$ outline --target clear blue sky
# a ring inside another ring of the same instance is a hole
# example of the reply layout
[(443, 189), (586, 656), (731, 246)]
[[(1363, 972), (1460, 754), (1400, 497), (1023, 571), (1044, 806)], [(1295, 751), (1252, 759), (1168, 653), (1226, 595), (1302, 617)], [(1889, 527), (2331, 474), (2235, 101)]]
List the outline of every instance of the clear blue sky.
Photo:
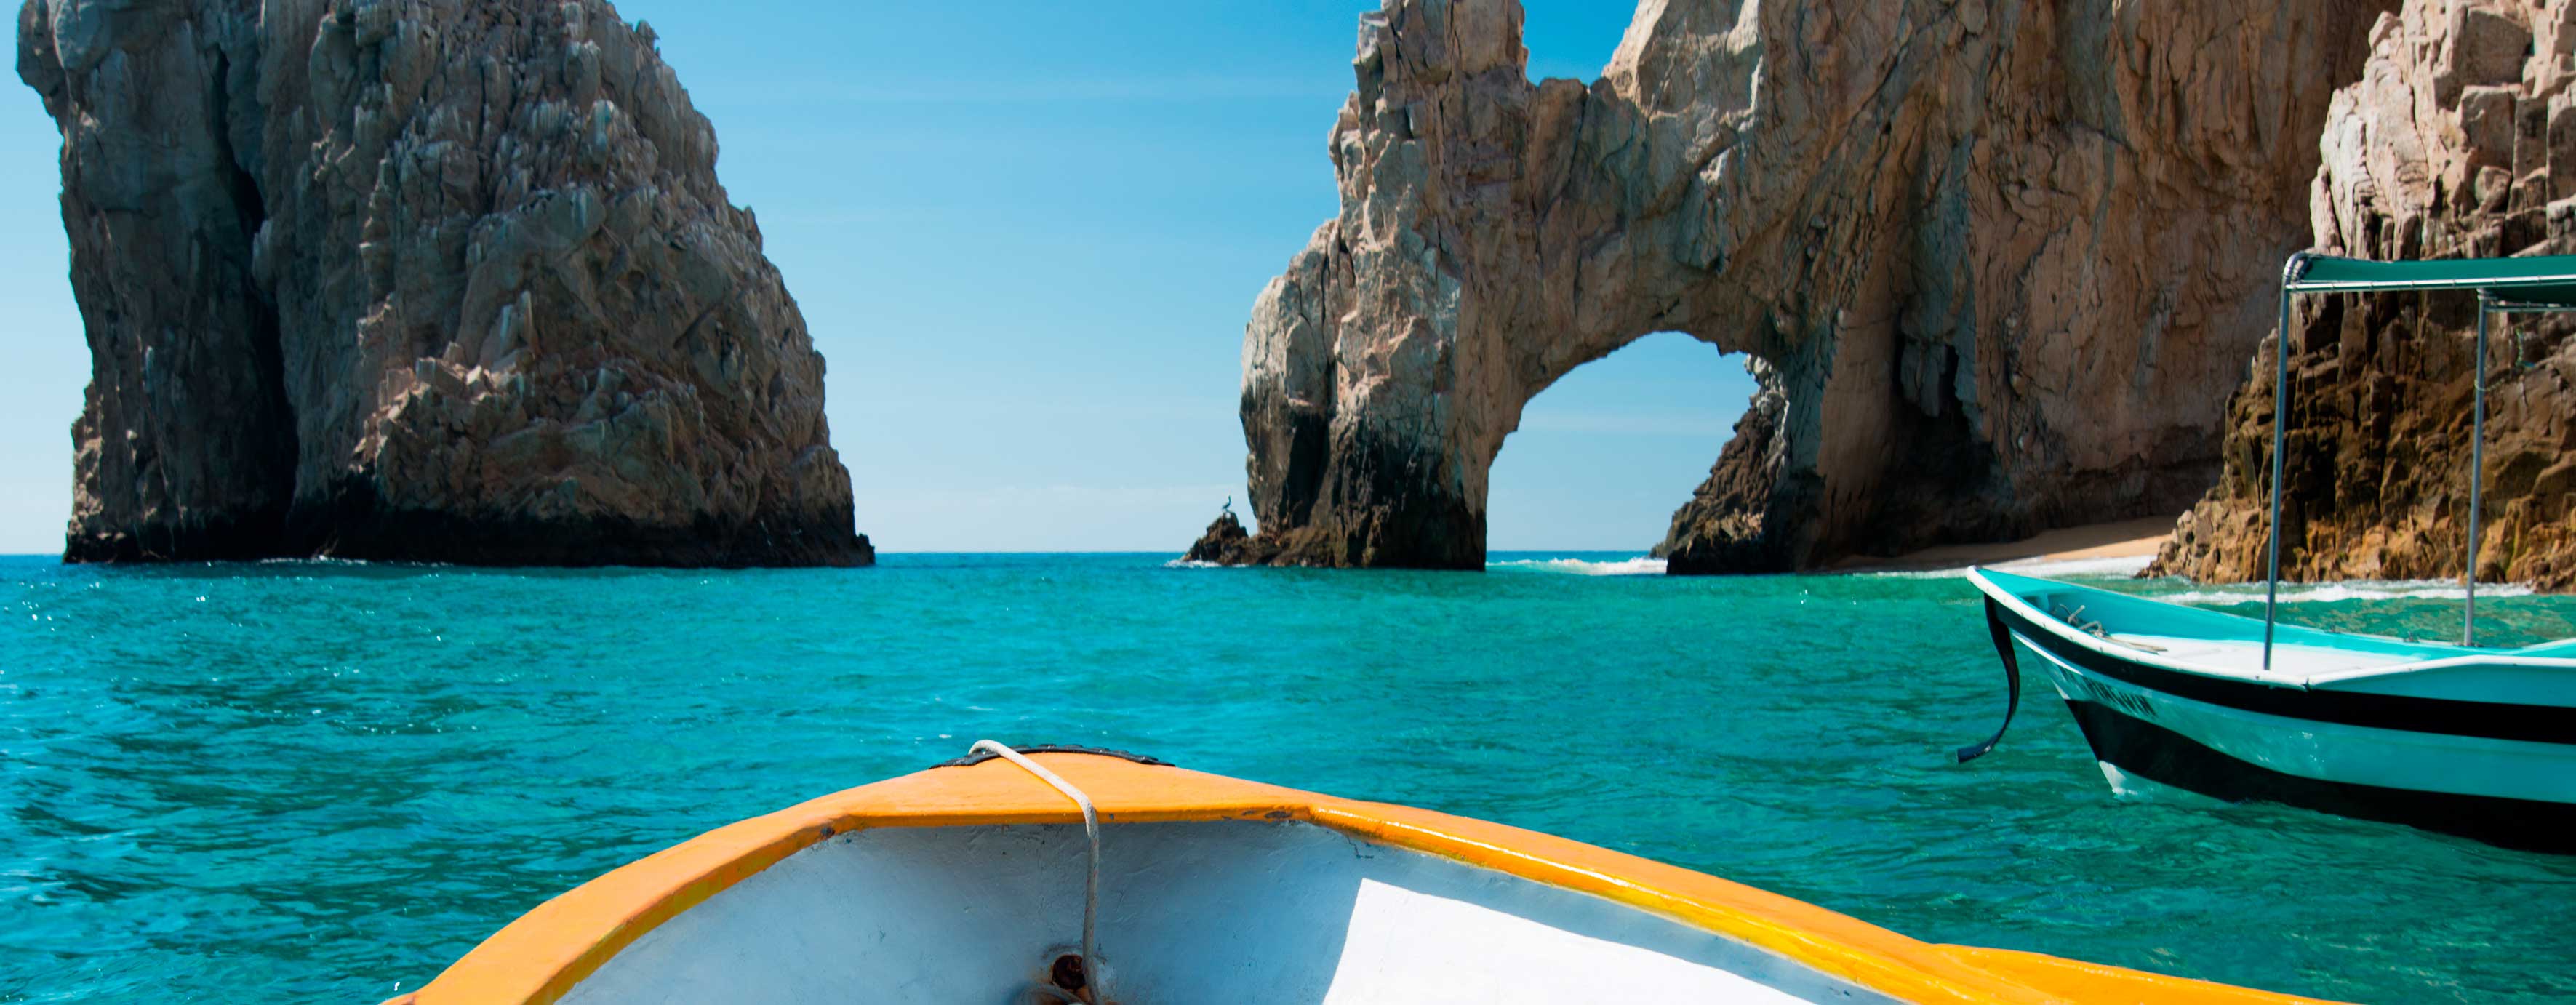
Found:
[[(736, 203), (751, 206), (829, 364), (830, 421), (857, 488), (858, 526), (887, 550), (1180, 550), (1242, 483), (1243, 445), (1236, 417), (1240, 337), (1254, 295), (1337, 207), (1324, 141), (1351, 83), (1348, 63), (1365, 1), (928, 3), (623, 0), (620, 13), (655, 25), (666, 57), (720, 134), (722, 178)], [(1752, 387), (1736, 360), (1677, 335), (1660, 335), (1577, 372), (1534, 402), (1496, 465), (1489, 542), (1497, 549), (1644, 549), (1713, 461)], [(11, 83), (0, 103), (0, 298), (11, 324), (0, 400), (0, 553), (58, 552), (69, 499), (70, 437), (88, 372), (57, 207), (56, 133), (31, 90)], [(1633, 9), (1617, 0), (1527, 0), (1533, 76), (1597, 77)]]

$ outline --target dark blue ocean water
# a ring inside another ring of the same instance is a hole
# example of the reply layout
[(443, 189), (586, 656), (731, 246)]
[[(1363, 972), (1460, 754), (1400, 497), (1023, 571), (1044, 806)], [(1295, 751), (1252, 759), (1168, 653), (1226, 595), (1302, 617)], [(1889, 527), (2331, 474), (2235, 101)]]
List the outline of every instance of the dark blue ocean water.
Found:
[[(1973, 591), (1960, 579), (1878, 576), (1681, 579), (1580, 575), (1601, 565), (1523, 561), (1481, 575), (1172, 569), (1162, 556), (896, 556), (859, 571), (496, 571), (303, 563), (146, 568), (61, 567), (44, 558), (0, 559), (0, 999), (376, 1000), (416, 986), (517, 913), (600, 872), (720, 824), (959, 755), (974, 738), (1119, 746), (1246, 778), (1493, 819), (1681, 864), (1819, 903), (1924, 939), (2019, 948), (2309, 994), (2386, 1002), (2547, 1000), (2576, 993), (2576, 862), (2270, 806), (2204, 808), (2114, 800), (2062, 706), (2035, 701), (1995, 755), (1963, 767), (1947, 752), (1992, 730), (2003, 693)], [(2308, 622), (2440, 633), (2456, 602), (2341, 589), (2301, 593), (2292, 616)], [(2576, 601), (2525, 597), (2482, 603), (2510, 640), (2576, 634)]]

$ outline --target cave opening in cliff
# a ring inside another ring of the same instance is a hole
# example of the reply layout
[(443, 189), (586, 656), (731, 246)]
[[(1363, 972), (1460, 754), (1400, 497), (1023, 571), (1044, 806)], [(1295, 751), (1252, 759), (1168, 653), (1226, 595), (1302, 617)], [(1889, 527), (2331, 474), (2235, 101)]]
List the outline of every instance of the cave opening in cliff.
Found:
[(1725, 353), (1682, 332), (1648, 335), (1557, 380), (1524, 406), (1518, 429), (1507, 437), (1490, 470), (1486, 512), (1489, 562), (1558, 556), (1576, 552), (1607, 552), (1633, 559), (1664, 540), (1674, 513), (1706, 479), (1756, 390), (1740, 355)]
[(258, 181), (235, 146), (236, 112), (231, 59), (218, 53), (211, 76), (208, 124), (214, 155), (211, 170), (218, 174), (236, 225), (228, 231), (219, 222), (206, 237), (227, 260), (224, 279), (209, 281), (208, 286), (230, 285), (238, 298), (250, 360), (243, 384), (250, 393), (228, 403), (233, 421), (222, 427), (238, 440), (243, 461), (230, 475), (245, 481), (242, 511), (218, 538), (229, 535), (233, 540), (208, 540), (195, 546), (209, 554), (241, 558), (291, 556), (304, 552), (287, 540), (300, 452), (299, 434), (288, 393), (282, 322), (273, 291), (258, 278), (255, 247), (268, 219), (267, 203)]

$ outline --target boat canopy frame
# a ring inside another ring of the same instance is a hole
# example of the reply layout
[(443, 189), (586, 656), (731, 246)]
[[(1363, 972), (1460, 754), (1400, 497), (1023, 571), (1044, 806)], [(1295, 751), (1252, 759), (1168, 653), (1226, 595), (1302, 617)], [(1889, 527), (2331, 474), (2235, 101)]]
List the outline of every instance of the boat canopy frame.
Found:
[(2334, 256), (2303, 250), (2291, 256), (2284, 267), (2276, 342), (2263, 670), (2272, 666), (2280, 570), (2290, 314), (2293, 297), (2300, 294), (2475, 291), (2478, 299), (2473, 403), (2473, 429), (2462, 645), (2475, 646), (2478, 535), (2482, 504), (2483, 442), (2490, 314), (2576, 312), (2576, 255), (2385, 262)]

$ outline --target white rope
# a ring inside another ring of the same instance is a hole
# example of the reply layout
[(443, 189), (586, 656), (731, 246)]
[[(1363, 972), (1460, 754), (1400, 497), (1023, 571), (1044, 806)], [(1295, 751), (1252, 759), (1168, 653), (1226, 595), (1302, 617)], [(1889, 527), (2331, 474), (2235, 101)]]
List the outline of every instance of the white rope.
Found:
[(1101, 868), (1100, 837), (1095, 806), (1086, 794), (1043, 766), (997, 741), (985, 739), (974, 743), (969, 752), (989, 752), (1024, 769), (1075, 802), (1081, 810), (1089, 851), (1081, 945), (1085, 989), (1090, 990), (1092, 1003), (1107, 1003), (1109, 999), (1095, 949), (1095, 929)]

